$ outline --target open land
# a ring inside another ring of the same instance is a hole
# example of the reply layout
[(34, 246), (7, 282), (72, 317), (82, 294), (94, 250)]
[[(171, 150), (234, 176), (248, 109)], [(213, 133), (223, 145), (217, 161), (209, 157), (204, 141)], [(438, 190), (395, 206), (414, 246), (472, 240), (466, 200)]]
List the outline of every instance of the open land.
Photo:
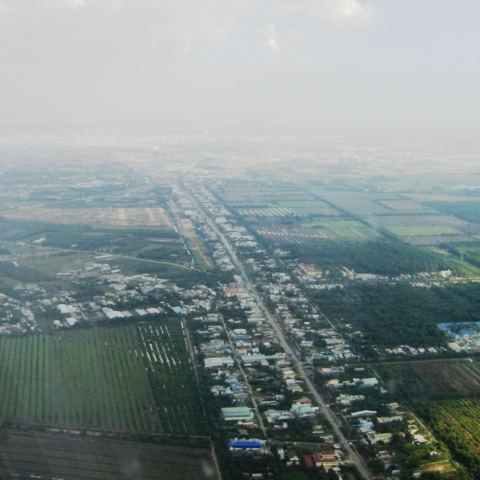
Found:
[(27, 220), (41, 220), (48, 223), (73, 224), (79, 224), (90, 225), (100, 227), (146, 227), (155, 226), (168, 227), (171, 225), (169, 220), (164, 211), (161, 207), (143, 207), (113, 208), (109, 207), (101, 208), (72, 208), (68, 209), (62, 208), (48, 208), (31, 207), (23, 209), (7, 210), (0, 211), (0, 217), (12, 219)]
[(99, 437), (42, 431), (29, 431), (8, 429), (0, 432), (0, 475), (2, 479), (27, 478), (40, 478), (50, 480), (61, 478), (65, 480), (120, 480), (126, 478), (152, 480), (163, 478), (171, 480), (182, 480), (186, 478), (205, 479), (216, 478), (210, 449), (198, 447), (136, 442)]

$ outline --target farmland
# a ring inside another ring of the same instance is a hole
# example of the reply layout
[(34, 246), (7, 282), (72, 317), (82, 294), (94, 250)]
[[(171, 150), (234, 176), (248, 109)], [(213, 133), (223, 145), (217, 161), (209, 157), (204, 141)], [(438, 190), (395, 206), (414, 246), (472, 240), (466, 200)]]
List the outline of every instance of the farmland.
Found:
[(171, 227), (125, 228), (96, 228), (86, 225), (51, 224), (42, 222), (0, 219), (0, 239), (9, 242), (16, 242), (21, 241), (51, 247), (76, 250), (106, 252), (164, 261), (183, 262), (190, 262), (190, 256), (178, 234)]
[(477, 237), (479, 236), (474, 236), (475, 240), (467, 242), (459, 243), (449, 246), (449, 251), (459, 257), (464, 259), (473, 264), (480, 267), (480, 242)]
[(440, 195), (412, 195), (396, 193), (333, 190), (311, 187), (311, 192), (344, 212), (361, 219), (370, 224), (373, 228), (386, 231), (401, 238), (406, 241), (415, 245), (435, 245), (443, 243), (471, 241), (473, 236), (480, 233), (480, 227), (478, 213), (478, 200), (476, 204), (474, 198), (464, 197), (455, 197), (464, 201), (448, 200), (450, 196)]
[(78, 224), (89, 225), (99, 227), (149, 227), (153, 226), (170, 227), (170, 222), (162, 208), (158, 207), (140, 207), (118, 208), (107, 207), (103, 208), (94, 207), (90, 208), (44, 208), (32, 206), (24, 209), (6, 210), (0, 211), (0, 217), (23, 220), (35, 220), (40, 218), (47, 223), (72, 224)]
[(325, 200), (345, 211), (354, 215), (362, 216), (367, 215), (371, 215), (392, 214), (392, 209), (388, 206), (382, 203), (386, 201), (396, 201), (402, 198), (394, 194), (373, 193), (369, 192), (346, 191), (326, 190), (314, 188), (310, 190), (320, 198)]
[(357, 240), (359, 241), (372, 239), (378, 236), (374, 230), (356, 220), (339, 218), (333, 219), (322, 219), (316, 218), (302, 224), (309, 228), (322, 228), (330, 232), (332, 236), (331, 238), (345, 240)]
[(311, 196), (296, 188), (285, 185), (259, 182), (240, 182), (236, 181), (232, 183), (225, 183), (222, 192), (223, 199), (231, 206), (239, 208), (246, 207), (262, 207), (281, 202), (299, 201), (312, 200)]
[(323, 241), (331, 241), (342, 240), (356, 242), (371, 240), (378, 236), (374, 230), (358, 221), (351, 219), (346, 219), (339, 217), (332, 218), (320, 217), (313, 217), (313, 218), (295, 223), (268, 223), (263, 222), (260, 224), (252, 223), (252, 225), (259, 234), (273, 243), (282, 245), (297, 244), (297, 245), (314, 242)]
[(422, 213), (431, 213), (435, 211), (417, 202), (407, 199), (394, 199), (392, 200), (380, 200), (379, 203), (384, 206), (390, 209), (394, 212), (404, 214), (411, 213), (409, 214)]
[(437, 400), (476, 396), (480, 396), (480, 373), (470, 362), (462, 360), (447, 360), (443, 361), (423, 361), (381, 365), (380, 370), (390, 389), (399, 390), (409, 399)]
[(478, 478), (480, 472), (480, 400), (470, 399), (458, 399), (445, 401), (431, 402), (422, 406), (422, 412), (425, 418), (427, 419), (436, 435), (447, 444), (458, 461), (459, 461), (467, 468), (474, 478)]
[(73, 427), (85, 427), (121, 431), (140, 432), (197, 433), (201, 427), (201, 416), (198, 411), (195, 382), (181, 323), (172, 320), (159, 324), (91, 329), (16, 337), (0, 337), (0, 383), (5, 386), (0, 393), (0, 417), (23, 422)]
[(469, 222), (480, 223), (480, 202), (478, 198), (473, 197), (467, 201), (458, 201), (454, 202), (450, 201), (436, 202), (432, 202), (431, 205), (438, 209), (451, 215), (455, 215)]
[(313, 215), (328, 216), (334, 216), (340, 213), (324, 202), (317, 200), (297, 200), (282, 201), (278, 200), (276, 201), (270, 201), (266, 207), (260, 207), (238, 208), (237, 210), (240, 215), (252, 217), (305, 217)]
[(453, 235), (460, 234), (460, 232), (448, 226), (433, 225), (429, 226), (411, 226), (401, 225), (399, 226), (392, 226), (386, 227), (389, 231), (401, 237), (409, 237), (428, 236), (449, 235)]
[(271, 185), (247, 184), (229, 185), (223, 189), (222, 194), (223, 198), (228, 205), (235, 208), (241, 216), (265, 218), (288, 217), (304, 217), (313, 215), (328, 216), (335, 216), (340, 214), (340, 212), (327, 203), (314, 197), (313, 195), (304, 192), (300, 189), (279, 184), (275, 186)]
[(141, 478), (147, 480), (155, 480), (161, 478), (167, 478), (171, 480), (215, 478), (213, 463), (209, 449), (200, 447), (184, 446), (129, 441), (116, 439), (40, 431), (24, 431), (10, 429), (2, 431), (0, 442), (0, 475), (2, 479), (19, 478), (41, 478), (34, 475), (44, 478), (62, 478), (66, 480), (84, 478), (95, 480), (124, 480), (127, 471), (128, 478)]

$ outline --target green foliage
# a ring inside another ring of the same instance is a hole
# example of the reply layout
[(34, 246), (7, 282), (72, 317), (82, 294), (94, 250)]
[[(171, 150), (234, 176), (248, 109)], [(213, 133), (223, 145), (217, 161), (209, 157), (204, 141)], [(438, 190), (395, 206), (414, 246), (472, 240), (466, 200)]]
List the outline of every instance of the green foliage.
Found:
[(420, 409), (424, 417), (428, 420), (437, 436), (447, 444), (458, 461), (464, 465), (475, 479), (480, 477), (480, 400), (460, 400), (448, 401), (423, 404)]
[(176, 320), (167, 320), (159, 324), (86, 329), (20, 337), (0, 337), (0, 383), (3, 387), (0, 391), (0, 416), (5, 419), (68, 427), (87, 427), (118, 431), (137, 432), (199, 433), (202, 423), (202, 417), (197, 396), (193, 371), (180, 322)]
[(446, 260), (440, 256), (419, 247), (412, 246), (390, 238), (380, 238), (373, 241), (363, 242), (341, 241), (332, 242), (328, 241), (298, 245), (293, 245), (289, 247), (293, 256), (305, 262), (315, 263), (323, 268), (334, 269), (342, 266), (364, 273), (374, 273), (388, 275), (397, 275), (401, 274), (440, 270), (448, 267)]
[(29, 267), (18, 265), (18, 266), (11, 262), (7, 261), (0, 261), (0, 277), (4, 277), (12, 279), (17, 281), (29, 283), (47, 281), (53, 278), (39, 271)]
[(480, 321), (480, 286), (474, 283), (454, 285), (443, 288), (416, 288), (407, 284), (385, 285), (358, 284), (344, 289), (318, 291), (312, 295), (327, 316), (353, 323), (363, 331), (368, 342), (382, 347), (392, 347), (405, 344), (415, 347), (437, 346), (446, 344), (446, 337), (437, 327), (437, 323), (450, 322)]

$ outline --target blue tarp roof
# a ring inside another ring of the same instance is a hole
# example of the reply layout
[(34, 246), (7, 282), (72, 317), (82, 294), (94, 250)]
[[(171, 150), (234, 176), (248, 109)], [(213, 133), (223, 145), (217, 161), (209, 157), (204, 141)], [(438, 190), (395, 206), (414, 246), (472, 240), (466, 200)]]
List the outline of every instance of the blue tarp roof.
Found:
[(242, 448), (246, 449), (249, 448), (260, 448), (263, 446), (263, 442), (262, 442), (258, 440), (239, 440), (237, 441), (230, 441), (229, 443), (229, 447), (234, 448)]

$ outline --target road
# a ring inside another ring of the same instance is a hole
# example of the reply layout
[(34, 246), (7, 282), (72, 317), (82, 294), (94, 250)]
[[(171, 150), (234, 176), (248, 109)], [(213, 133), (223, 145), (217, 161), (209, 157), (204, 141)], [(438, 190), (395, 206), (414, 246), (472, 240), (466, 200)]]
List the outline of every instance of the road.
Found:
[(228, 330), (223, 317), (221, 314), (219, 314), (225, 334), (226, 334), (231, 350), (238, 367), (246, 386), (259, 423), (259, 426), (265, 438), (267, 438), (266, 428), (259, 410), (257, 401), (254, 396), (252, 387), (246, 374), (242, 366), (241, 360), (232, 341), (231, 336)]
[(309, 391), (315, 399), (325, 417), (330, 424), (342, 447), (347, 455), (348, 461), (352, 463), (366, 480), (372, 480), (374, 477), (370, 472), (363, 458), (358, 452), (351, 447), (347, 439), (340, 428), (340, 422), (334, 413), (325, 402), (308, 375), (302, 363), (298, 358), (290, 346), (285, 337), (284, 333), (277, 320), (277, 319), (267, 307), (248, 276), (242, 263), (238, 257), (234, 248), (226, 237), (219, 229), (209, 214), (199, 203), (193, 195), (191, 195), (183, 189), (184, 192), (204, 215), (207, 222), (231, 257), (232, 262), (240, 274), (244, 282), (246, 287), (255, 300), (273, 329), (285, 351), (289, 356), (300, 377), (301, 377)]

